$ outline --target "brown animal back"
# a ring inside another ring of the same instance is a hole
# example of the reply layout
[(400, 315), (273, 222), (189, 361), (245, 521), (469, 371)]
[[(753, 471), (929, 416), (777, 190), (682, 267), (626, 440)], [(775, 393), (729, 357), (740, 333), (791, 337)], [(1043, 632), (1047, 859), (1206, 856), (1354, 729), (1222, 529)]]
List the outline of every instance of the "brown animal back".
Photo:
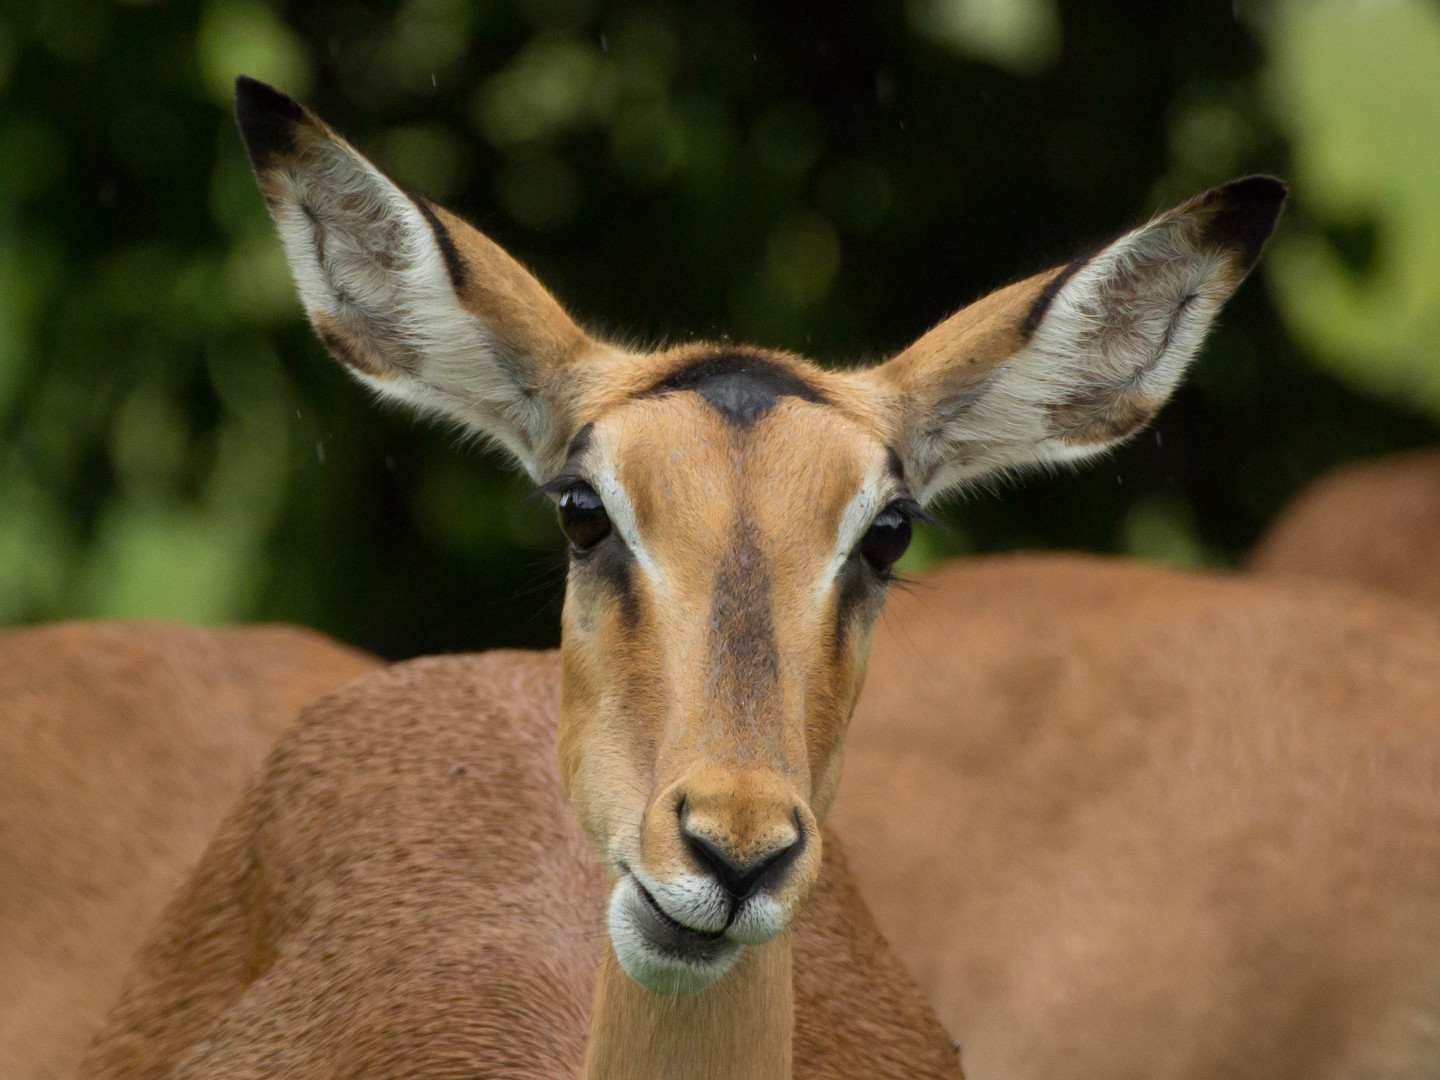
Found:
[[(123, 995), (81, 1071), (81, 1077), (385, 1077), (558, 1077), (579, 1074), (594, 973), (604, 942), (607, 886), (561, 788), (554, 746), (559, 670), (554, 654), (501, 653), (427, 659), (394, 666), (316, 702), (276, 748), (260, 781), (234, 809), (139, 957)], [(959, 1077), (952, 1050), (942, 1028), (870, 922), (836, 849), (808, 916), (796, 930), (797, 1077)]]
[(971, 1079), (1422, 1076), (1440, 1066), (1440, 618), (1420, 608), (1335, 583), (1180, 573), (1098, 558), (1009, 557), (961, 562), (928, 575), (896, 602), (876, 631), (868, 684), (848, 736), (846, 772), (832, 817), (879, 924), (959, 1040)]
[(1344, 580), (1440, 608), (1440, 453), (1434, 450), (1383, 458), (1342, 469), (1315, 482), (1297, 496), (1266, 533), (1250, 557), (1249, 568), (1258, 572), (1300, 574)]
[(310, 699), (375, 667), (374, 660), (310, 632), (280, 626), (208, 630), (156, 623), (68, 623), (0, 632), (0, 1006), (0, 1076), (22, 1080), (68, 1078), (116, 993), (132, 952), (203, 849), (206, 840), (278, 735)]

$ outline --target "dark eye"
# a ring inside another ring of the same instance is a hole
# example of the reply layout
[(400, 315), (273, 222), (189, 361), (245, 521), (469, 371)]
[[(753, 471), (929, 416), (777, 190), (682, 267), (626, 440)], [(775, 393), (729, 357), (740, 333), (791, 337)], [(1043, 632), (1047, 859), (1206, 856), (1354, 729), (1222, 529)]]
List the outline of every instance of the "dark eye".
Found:
[(559, 501), (559, 515), (561, 527), (576, 553), (582, 553), (592, 548), (607, 537), (611, 530), (611, 523), (600, 497), (589, 485), (582, 482), (568, 488), (561, 494)]
[(888, 576), (890, 569), (906, 551), (911, 541), (912, 529), (910, 517), (900, 505), (892, 504), (877, 516), (859, 542), (858, 551), (882, 577)]

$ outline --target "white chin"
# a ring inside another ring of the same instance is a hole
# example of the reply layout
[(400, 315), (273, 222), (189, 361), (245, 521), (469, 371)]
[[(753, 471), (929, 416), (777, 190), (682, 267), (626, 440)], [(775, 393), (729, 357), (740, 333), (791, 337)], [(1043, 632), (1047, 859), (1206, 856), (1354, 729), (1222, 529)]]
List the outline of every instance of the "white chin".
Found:
[(675, 996), (694, 994), (711, 986), (727, 973), (741, 952), (742, 945), (716, 935), (687, 930), (660, 914), (643, 894), (632, 876), (627, 875), (619, 880), (612, 891), (608, 912), (609, 933), (616, 956), (627, 975), (637, 983), (654, 992)]
[(789, 919), (786, 911), (766, 894), (759, 893), (747, 900), (725, 932), (728, 939), (747, 945), (758, 945), (770, 941), (788, 928)]

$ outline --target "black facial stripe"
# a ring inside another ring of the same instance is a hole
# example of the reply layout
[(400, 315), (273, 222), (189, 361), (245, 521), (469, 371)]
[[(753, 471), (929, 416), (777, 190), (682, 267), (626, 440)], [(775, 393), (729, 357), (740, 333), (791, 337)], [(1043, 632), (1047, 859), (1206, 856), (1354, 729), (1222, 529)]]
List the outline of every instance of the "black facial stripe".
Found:
[(710, 678), (720, 689), (722, 697), (734, 708), (736, 717), (754, 722), (759, 720), (778, 680), (778, 651), (771, 611), (771, 582), (767, 566), (749, 524), (741, 524), (717, 571), (710, 615)]
[(837, 576), (834, 650), (838, 654), (848, 646), (850, 631), (856, 617), (863, 606), (875, 603), (877, 595), (883, 595), (887, 588), (859, 558), (848, 558), (842, 566)]
[(727, 352), (704, 357), (667, 376), (640, 396), (650, 396), (686, 390), (695, 391), (730, 423), (738, 427), (747, 427), (768, 413), (782, 397), (791, 396), (817, 404), (829, 404), (819, 389), (795, 373), (757, 353)]
[(1030, 307), (1020, 325), (1019, 330), (1022, 339), (1027, 340), (1032, 337), (1059, 291), (1091, 258), (1092, 254), (1085, 254), (1073, 260), (1057, 273), (1044, 287)]
[(630, 549), (618, 535), (613, 532), (591, 550), (572, 557), (572, 574), (592, 575), (617, 597), (623, 625), (627, 634), (633, 633), (639, 621), (639, 606), (634, 579), (636, 560)]
[(449, 231), (435, 212), (432, 204), (422, 196), (406, 190), (405, 193), (420, 212), (427, 222), (442, 253), (452, 285), (457, 294), (463, 290), (467, 281), (467, 269)]

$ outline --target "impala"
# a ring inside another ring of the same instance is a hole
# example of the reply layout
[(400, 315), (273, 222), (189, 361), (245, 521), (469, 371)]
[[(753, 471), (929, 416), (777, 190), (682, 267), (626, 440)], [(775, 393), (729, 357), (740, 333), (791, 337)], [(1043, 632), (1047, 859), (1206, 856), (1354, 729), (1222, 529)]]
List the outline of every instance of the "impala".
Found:
[(1070, 264), (1006, 287), (951, 316), (894, 358), (869, 370), (835, 373), (787, 352), (704, 343), (639, 353), (585, 334), (537, 281), (489, 239), (447, 210), (400, 189), (309, 111), (263, 83), (237, 81), (238, 122), (312, 326), (335, 357), (377, 395), (456, 422), (501, 446), (556, 503), (571, 550), (562, 631), (558, 749), (563, 787), (609, 881), (608, 944), (598, 963), (585, 1068), (589, 1076), (788, 1076), (792, 1034), (790, 930), (821, 870), (821, 824), (837, 791), (845, 729), (860, 689), (871, 628), (885, 600), (890, 574), (926, 504), (962, 484), (1023, 467), (1080, 461), (1139, 431), (1171, 393), (1219, 309), (1258, 258), (1286, 196), (1281, 183), (1255, 176), (1207, 192)]
[(1440, 612), (1341, 583), (1257, 574), (1185, 573), (1108, 558), (1008, 556), (963, 561), (936, 570), (896, 600), (875, 636), (871, 675), (848, 741), (846, 776), (831, 819), (879, 925), (962, 1046), (969, 1080), (1207, 1080), (1245, 1077), (1314, 1080), (1436, 1077), (1440, 1065)]
[(1249, 568), (1264, 573), (1299, 574), (1345, 580), (1440, 608), (1440, 453), (1432, 449), (1387, 457), (1350, 466), (1323, 477), (1304, 489), (1272, 524), (1251, 555)]
[(0, 631), (0, 970), (0, 1075), (9, 1080), (49, 1080), (73, 1075), (76, 1064), (116, 994), (132, 954), (173, 891), (183, 882), (228, 807), (255, 773), (274, 740), (309, 701), (376, 666), (375, 660), (307, 631), (282, 626), (207, 630), (157, 623), (64, 623)]

